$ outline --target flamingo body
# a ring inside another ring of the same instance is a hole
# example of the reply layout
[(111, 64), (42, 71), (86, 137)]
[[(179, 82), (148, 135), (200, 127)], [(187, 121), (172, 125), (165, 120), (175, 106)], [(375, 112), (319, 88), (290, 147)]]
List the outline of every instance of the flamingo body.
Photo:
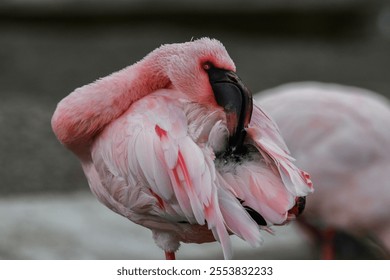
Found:
[(297, 159), (297, 165), (310, 173), (316, 185), (316, 190), (307, 202), (304, 218), (318, 228), (332, 228), (342, 230), (356, 236), (372, 235), (386, 248), (390, 251), (390, 131), (390, 108), (388, 100), (371, 91), (358, 88), (331, 84), (311, 83), (293, 83), (265, 91), (255, 96), (258, 103), (269, 113), (279, 126), (282, 134), (291, 151), (292, 155)]
[[(255, 246), (261, 243), (260, 227), (249, 210), (264, 218), (266, 228), (274, 224), (283, 224), (294, 216), (293, 211), (297, 198), (308, 195), (312, 189), (308, 175), (294, 166), (275, 124), (257, 107), (245, 109), (250, 106), (237, 106), (243, 117), (237, 117), (234, 111), (226, 111), (216, 102), (208, 74), (212, 66), (232, 77), (236, 67), (220, 42), (205, 38), (188, 43), (164, 45), (151, 53), (138, 63), (76, 90), (60, 102), (52, 119), (53, 130), (61, 142), (78, 156), (92, 191), (100, 201), (112, 210), (134, 222), (152, 230), (155, 243), (166, 252), (166, 257), (172, 259), (181, 242), (200, 243), (216, 241), (221, 243), (225, 258), (232, 258), (229, 235), (234, 234)], [(245, 153), (239, 154), (227, 153), (229, 146), (229, 137), (234, 133), (245, 136), (242, 145), (237, 141), (237, 147), (245, 147)], [(226, 84), (235, 92), (238, 76)], [(235, 131), (239, 123), (245, 126), (245, 132)], [(242, 85), (237, 85), (241, 92), (247, 94)]]

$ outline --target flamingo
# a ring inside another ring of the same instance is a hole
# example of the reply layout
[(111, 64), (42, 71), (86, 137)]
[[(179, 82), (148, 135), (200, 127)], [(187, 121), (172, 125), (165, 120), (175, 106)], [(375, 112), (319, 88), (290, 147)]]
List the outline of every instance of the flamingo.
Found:
[[(316, 190), (307, 202), (305, 213), (298, 221), (307, 229), (324, 239), (324, 244), (331, 244), (338, 232), (360, 239), (370, 236), (381, 247), (390, 252), (390, 105), (387, 99), (369, 90), (341, 85), (310, 82), (300, 82), (284, 85), (264, 91), (256, 95), (255, 99), (276, 122), (292, 154), (297, 160), (296, 164), (310, 173), (316, 185)], [(335, 258), (335, 246), (323, 246), (322, 258), (329, 259)]]
[(251, 93), (244, 85), (235, 72), (235, 66), (222, 43), (214, 39), (202, 38), (191, 42), (162, 45), (138, 62), (121, 70), (75, 90), (58, 104), (52, 118), (52, 128), (59, 141), (78, 157), (92, 192), (107, 207), (135, 223), (150, 229), (155, 242), (165, 253), (166, 259), (174, 259), (181, 242), (188, 243), (220, 242), (225, 260), (233, 257), (229, 234), (234, 234), (255, 247), (262, 242), (260, 229), (270, 230), (270, 226), (284, 224), (299, 214), (304, 208), (304, 197), (312, 191), (312, 184), (308, 174), (296, 167), (276, 126), (259, 107), (253, 106)]

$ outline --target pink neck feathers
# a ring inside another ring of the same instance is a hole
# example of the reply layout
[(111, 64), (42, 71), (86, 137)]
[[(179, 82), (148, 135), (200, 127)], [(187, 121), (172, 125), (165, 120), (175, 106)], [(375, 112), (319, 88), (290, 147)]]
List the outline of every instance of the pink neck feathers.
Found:
[(53, 131), (61, 142), (79, 156), (84, 156), (89, 154), (89, 147), (94, 138), (108, 123), (117, 118), (127, 110), (134, 102), (158, 89), (169, 86), (169, 80), (164, 74), (161, 64), (161, 56), (157, 53), (153, 52), (139, 62), (92, 83), (79, 88), (63, 99), (58, 105), (52, 119), (52, 123)]

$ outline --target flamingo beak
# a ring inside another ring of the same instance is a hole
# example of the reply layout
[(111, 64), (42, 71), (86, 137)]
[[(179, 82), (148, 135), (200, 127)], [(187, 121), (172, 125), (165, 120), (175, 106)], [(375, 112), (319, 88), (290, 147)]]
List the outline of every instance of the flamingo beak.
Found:
[(217, 104), (223, 108), (227, 118), (227, 125), (229, 132), (229, 146), (233, 154), (234, 153), (240, 153), (241, 151), (246, 134), (245, 128), (247, 128), (251, 118), (253, 107), (253, 103), (252, 94), (246, 87), (235, 72), (212, 67), (207, 70), (209, 76), (209, 80), (214, 93)]

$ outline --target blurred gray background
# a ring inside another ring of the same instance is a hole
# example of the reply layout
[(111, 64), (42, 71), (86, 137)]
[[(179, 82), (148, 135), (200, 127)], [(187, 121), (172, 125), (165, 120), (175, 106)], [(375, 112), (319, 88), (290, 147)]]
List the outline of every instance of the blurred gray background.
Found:
[[(85, 0), (2, 0), (0, 6), (0, 259), (81, 258), (162, 258), (162, 253), (153, 244), (149, 231), (133, 225), (103, 207), (91, 195), (86, 181), (76, 158), (59, 144), (51, 131), (50, 120), (57, 103), (76, 88), (136, 62), (149, 52), (165, 43), (180, 42), (204, 36), (213, 37), (222, 41), (236, 64), (238, 73), (247, 86), (255, 92), (287, 82), (309, 80), (339, 83), (367, 88), (390, 97), (390, 2), (383, 0), (236, 0), (217, 1), (201, 0), (182, 1), (134, 0), (89, 1)], [(263, 248), (254, 250), (236, 241), (237, 258), (312, 258), (315, 254), (308, 247), (307, 242), (292, 225), (293, 230), (279, 229), (282, 233), (274, 237), (268, 237)], [(221, 258), (221, 252), (216, 244), (212, 246), (184, 245), (178, 258)]]

